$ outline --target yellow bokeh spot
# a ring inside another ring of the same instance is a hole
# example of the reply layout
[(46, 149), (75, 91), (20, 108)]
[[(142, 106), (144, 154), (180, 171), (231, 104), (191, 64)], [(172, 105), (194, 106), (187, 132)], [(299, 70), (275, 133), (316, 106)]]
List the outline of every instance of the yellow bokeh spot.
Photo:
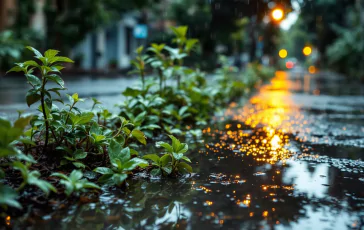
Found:
[(272, 12), (272, 18), (277, 21), (279, 21), (283, 19), (283, 17), (284, 13), (282, 9), (274, 9)]
[(279, 57), (282, 58), (286, 58), (288, 54), (287, 50), (283, 49), (282, 48), (279, 52)]
[(308, 46), (306, 46), (305, 48), (304, 46), (303, 53), (305, 56), (309, 56), (312, 52), (312, 48)]
[(316, 73), (316, 69), (315, 66), (310, 66), (308, 69), (309, 73), (313, 74)]

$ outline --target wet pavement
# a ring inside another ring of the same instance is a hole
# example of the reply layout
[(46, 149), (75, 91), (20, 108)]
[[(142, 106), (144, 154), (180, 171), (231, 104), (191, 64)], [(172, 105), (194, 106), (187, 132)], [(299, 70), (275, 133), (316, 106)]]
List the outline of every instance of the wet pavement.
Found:
[(238, 103), (232, 103), (224, 115), (215, 118), (215, 123), (203, 130), (205, 140), (199, 141), (188, 140), (191, 151), (189, 157), (193, 158), (195, 175), (181, 179), (146, 179), (136, 178), (130, 181), (128, 190), (113, 189), (102, 194), (99, 202), (81, 205), (46, 213), (40, 211), (26, 222), (15, 220), (13, 226), (19, 228), (30, 225), (37, 229), (190, 229), (364, 229), (364, 164), (362, 160), (364, 152), (364, 87), (354, 83), (349, 83), (334, 74), (325, 73), (312, 75), (294, 71), (289, 73), (279, 71), (269, 85), (262, 87), (243, 107)]
[[(135, 85), (140, 81), (138, 77), (114, 77), (110, 78), (104, 77), (98, 77), (86, 75), (80, 75), (78, 76), (69, 76), (63, 77), (67, 89), (63, 92), (71, 95), (74, 93), (78, 93), (80, 98), (89, 98), (84, 103), (79, 104), (80, 108), (87, 109), (91, 109), (92, 105), (92, 97), (96, 98), (103, 103), (104, 107), (112, 111), (116, 111), (114, 105), (120, 103), (124, 100), (124, 96), (120, 93), (128, 87)], [(32, 105), (29, 109), (25, 102), (25, 96), (30, 87), (27, 83), (25, 77), (16, 76), (16, 77), (7, 76), (0, 79), (0, 116), (7, 117), (13, 120), (16, 119), (17, 110), (24, 110), (25, 112), (32, 113), (36, 112), (37, 104)], [(47, 83), (48, 88), (57, 87), (57, 85), (53, 83)], [(54, 98), (59, 97), (54, 94)], [(65, 97), (64, 101), (68, 101)]]

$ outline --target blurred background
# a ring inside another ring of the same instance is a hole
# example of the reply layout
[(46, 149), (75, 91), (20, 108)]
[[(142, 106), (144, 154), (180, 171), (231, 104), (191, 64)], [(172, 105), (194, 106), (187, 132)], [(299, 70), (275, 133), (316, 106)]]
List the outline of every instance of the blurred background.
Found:
[(364, 0), (358, 0), (178, 0), (29, 0), (0, 0), (0, 70), (4, 73), (16, 62), (29, 58), (29, 53), (24, 51), (24, 46), (30, 45), (42, 50), (51, 48), (60, 50), (63, 55), (68, 55), (76, 62), (66, 70), (72, 72), (94, 72), (101, 73), (126, 71), (130, 68), (130, 61), (135, 55), (134, 50), (140, 45), (146, 45), (150, 43), (168, 43), (171, 39), (170, 26), (185, 25), (189, 26), (189, 36), (200, 39), (200, 48), (187, 62), (206, 70), (213, 70), (217, 64), (217, 56), (221, 54), (227, 55), (233, 64), (242, 68), (249, 62), (258, 62), (283, 69), (302, 67), (313, 73), (319, 69), (330, 69), (343, 74), (348, 78), (364, 81)]

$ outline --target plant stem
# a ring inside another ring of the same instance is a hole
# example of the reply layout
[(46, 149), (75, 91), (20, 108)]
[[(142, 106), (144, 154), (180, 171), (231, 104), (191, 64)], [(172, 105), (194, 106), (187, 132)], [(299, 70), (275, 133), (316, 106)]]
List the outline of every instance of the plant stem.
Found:
[(163, 85), (162, 87), (163, 79), (163, 73), (161, 68), (158, 68), (158, 72), (159, 76), (160, 80), (159, 78), (160, 93), (161, 97), (163, 94)]
[(49, 123), (46, 112), (45, 111), (45, 102), (44, 97), (45, 97), (44, 93), (46, 81), (45, 77), (43, 75), (42, 80), (41, 98), (41, 102), (42, 112), (44, 117), (46, 129), (46, 133), (45, 142), (42, 154), (46, 153), (45, 152), (45, 150), (48, 144), (49, 134)]
[(144, 70), (140, 70), (140, 73), (142, 81), (142, 90), (144, 90), (145, 86), (145, 81), (144, 76), (145, 78), (144, 74)]
[[(179, 90), (180, 88), (180, 80), (181, 76), (179, 73), (177, 76), (177, 86)], [(180, 68), (182, 68), (183, 62), (183, 60), (181, 59), (178, 60), (179, 64), (178, 62)]]

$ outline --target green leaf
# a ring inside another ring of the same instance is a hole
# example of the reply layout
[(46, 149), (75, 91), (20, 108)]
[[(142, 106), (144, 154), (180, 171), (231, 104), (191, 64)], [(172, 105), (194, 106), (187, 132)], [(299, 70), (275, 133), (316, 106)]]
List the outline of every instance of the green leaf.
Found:
[(113, 170), (109, 168), (105, 167), (98, 167), (96, 168), (92, 171), (99, 173), (103, 175), (108, 174), (114, 174)]
[(166, 152), (172, 153), (173, 151), (173, 149), (171, 145), (165, 142), (161, 141), (160, 142), (156, 142), (156, 147), (162, 147), (168, 151)]
[(81, 179), (83, 176), (82, 172), (78, 170), (73, 170), (69, 176), (69, 179), (74, 182)]
[(47, 90), (55, 93), (60, 97), (61, 97), (61, 94), (58, 92), (61, 90), (65, 90), (65, 88), (52, 88)]
[(0, 206), (4, 206), (2, 205), (13, 207), (18, 209), (22, 209), (22, 207), (20, 203), (16, 200), (18, 197), (18, 196), (15, 190), (14, 190), (8, 186), (7, 186), (0, 184)]
[(101, 176), (98, 180), (98, 182), (103, 183), (110, 183), (112, 180), (112, 176), (113, 178), (114, 174), (105, 174)]
[(9, 70), (5, 73), (16, 72), (21, 72), (25, 70), (25, 69), (19, 66), (15, 66), (13, 67)]
[(89, 182), (84, 182), (82, 187), (88, 189), (96, 189), (100, 190), (101, 188), (97, 185), (95, 183)]
[(161, 166), (164, 167), (169, 163), (171, 162), (171, 156), (168, 154), (164, 154), (166, 155), (163, 155), (160, 159)]
[(169, 135), (169, 136), (172, 140), (173, 153), (174, 152), (178, 152), (179, 149), (181, 145), (180, 141), (172, 135)]
[(64, 174), (56, 172), (57, 173), (53, 173), (49, 176), (54, 177), (58, 177), (65, 180), (68, 180), (68, 177)]
[(131, 135), (135, 138), (141, 143), (144, 145), (146, 145), (146, 140), (145, 136), (143, 132), (139, 130), (135, 130), (135, 128), (131, 133)]
[(94, 117), (94, 113), (90, 112), (86, 112), (81, 114), (81, 118), (78, 122), (79, 125), (80, 123), (80, 125), (89, 123), (93, 118)]
[(186, 42), (186, 50), (187, 52), (193, 49), (195, 45), (196, 44), (200, 41), (197, 39), (188, 39)]
[(69, 161), (75, 161), (75, 159), (73, 157), (65, 156), (63, 158)]
[(161, 169), (160, 168), (156, 168), (152, 170), (150, 171), (152, 172), (150, 172), (152, 176), (157, 176), (161, 175)]
[(45, 57), (49, 59), (50, 59), (56, 56), (59, 52), (58, 50), (48, 49), (45, 53)]
[(102, 131), (99, 125), (100, 124), (98, 124), (95, 122), (94, 122), (91, 127), (90, 132), (90, 134), (101, 135), (102, 133)]
[(162, 170), (167, 173), (167, 175), (171, 174), (172, 172), (172, 167), (170, 166), (168, 167), (162, 167)]
[(188, 106), (184, 106), (182, 107), (181, 107), (178, 113), (181, 117), (188, 109)]
[(181, 173), (187, 173), (185, 172), (192, 173), (193, 171), (193, 170), (191, 166), (184, 162), (181, 162), (177, 164), (178, 171)]
[(11, 122), (7, 120), (0, 117), (0, 127), (8, 129), (9, 128), (11, 128)]
[(40, 79), (36, 76), (31, 74), (25, 74), (26, 77), (28, 81), (31, 85), (40, 87), (42, 83)]
[(112, 177), (113, 182), (114, 184), (119, 186), (122, 185), (127, 178), (129, 176), (126, 174), (114, 174)]
[(162, 128), (158, 125), (154, 124), (148, 124), (150, 125), (146, 125), (142, 127), (143, 130), (148, 129), (149, 130), (160, 129)]
[(127, 87), (122, 94), (127, 97), (129, 96), (132, 97), (137, 97), (137, 96), (142, 94), (143, 91), (141, 90), (136, 89)]
[(74, 192), (75, 188), (75, 187), (72, 182), (71, 182), (67, 180), (61, 180), (60, 182), (65, 185), (65, 193), (68, 197), (69, 196)]
[(183, 155), (182, 153), (173, 153), (173, 157), (177, 160), (178, 160), (182, 159)]
[(79, 100), (79, 98), (78, 93), (74, 93), (72, 96), (72, 97), (74, 100), (74, 102), (78, 102)]
[(50, 63), (52, 64), (56, 62), (61, 62), (74, 63), (74, 61), (67, 57), (60, 56), (56, 56), (50, 59)]
[(106, 139), (106, 136), (102, 135), (100, 135), (92, 134), (92, 135), (94, 139), (95, 143), (97, 143), (101, 142)]
[(85, 169), (86, 167), (87, 166), (80, 162), (72, 162), (72, 163), (76, 168), (81, 169), (79, 168)]
[(184, 143), (180, 144), (180, 145), (176, 152), (179, 153), (184, 153), (188, 151), (188, 145), (185, 143)]
[(171, 27), (171, 29), (179, 39), (180, 38), (186, 37), (187, 29), (188, 31), (188, 26), (181, 26), (177, 27)]
[(50, 74), (52, 75), (48, 75), (47, 78), (48, 79), (54, 82), (63, 88), (64, 88), (64, 82), (63, 80), (59, 75), (55, 74)]
[(26, 95), (26, 101), (29, 108), (32, 104), (33, 104), (40, 100), (41, 99), (41, 95), (35, 90), (32, 89), (28, 91)]
[(191, 161), (188, 157), (184, 156), (180, 159), (182, 159), (190, 163), (191, 163)]
[(36, 56), (35, 57), (39, 59), (40, 58), (44, 56), (39, 52), (39, 51), (34, 48), (30, 46), (26, 46), (26, 48), (32, 51)]
[[(51, 119), (52, 117), (50, 110), (46, 102), (44, 105), (44, 110), (47, 117), (47, 119)], [(40, 104), (40, 109), (41, 107), (40, 111), (42, 109)]]
[(133, 122), (134, 124), (135, 122), (135, 126), (140, 126), (143, 121), (145, 120), (147, 112), (145, 111), (141, 113), (136, 116)]
[(59, 65), (55, 65), (57, 66), (51, 66), (52, 73), (53, 72), (60, 72), (60, 70), (64, 69), (64, 67)]
[(135, 168), (139, 166), (143, 168), (149, 165), (148, 162), (142, 159), (136, 157), (128, 161), (122, 166), (125, 171), (131, 171), (135, 169)]
[(113, 139), (110, 142), (110, 143), (108, 147), (108, 151), (109, 157), (111, 162), (115, 162), (116, 158), (117, 160), (122, 149), (122, 146), (117, 142)]
[(50, 191), (57, 192), (56, 188), (52, 185), (46, 181), (44, 180), (39, 179), (40, 173), (37, 171), (33, 171), (29, 173), (28, 178), (28, 182), (30, 185), (34, 185), (41, 189), (47, 196), (49, 195)]
[(136, 50), (136, 52), (139, 56), (141, 54), (144, 48), (143, 46), (139, 46)]
[(71, 105), (74, 104), (74, 100), (72, 96), (68, 94), (66, 94), (67, 97), (70, 102)]
[(147, 159), (151, 160), (157, 164), (158, 165), (159, 165), (160, 157), (158, 155), (154, 154), (149, 154), (144, 156), (143, 155), (143, 159)]
[(87, 155), (87, 152), (84, 152), (82, 149), (78, 149), (74, 152), (73, 157), (78, 160), (80, 159), (84, 159)]
[(73, 124), (74, 125), (81, 125), (89, 123), (93, 118), (94, 117), (94, 113), (90, 112), (85, 112), (83, 113), (78, 115), (71, 113), (70, 112), (70, 117)]
[(70, 154), (72, 153), (72, 150), (69, 148), (65, 146), (58, 146), (57, 145), (56, 150), (59, 150), (64, 151)]
[(38, 63), (34, 62), (36, 61), (30, 60), (29, 61), (25, 61), (23, 64), (25, 67), (30, 66), (35, 67), (39, 67)]
[(114, 163), (118, 160), (122, 163), (123, 163), (127, 162), (130, 158), (130, 150), (128, 147), (124, 148), (117, 142), (113, 139), (112, 139), (108, 148), (108, 152), (110, 159), (111, 162)]
[(130, 149), (130, 152), (131, 156), (138, 156), (139, 154), (136, 150), (132, 149)]
[(32, 118), (32, 116), (28, 116), (26, 117), (21, 117), (16, 120), (14, 124), (15, 129), (16, 128), (20, 128), (18, 129), (24, 130), (24, 129), (29, 123)]

